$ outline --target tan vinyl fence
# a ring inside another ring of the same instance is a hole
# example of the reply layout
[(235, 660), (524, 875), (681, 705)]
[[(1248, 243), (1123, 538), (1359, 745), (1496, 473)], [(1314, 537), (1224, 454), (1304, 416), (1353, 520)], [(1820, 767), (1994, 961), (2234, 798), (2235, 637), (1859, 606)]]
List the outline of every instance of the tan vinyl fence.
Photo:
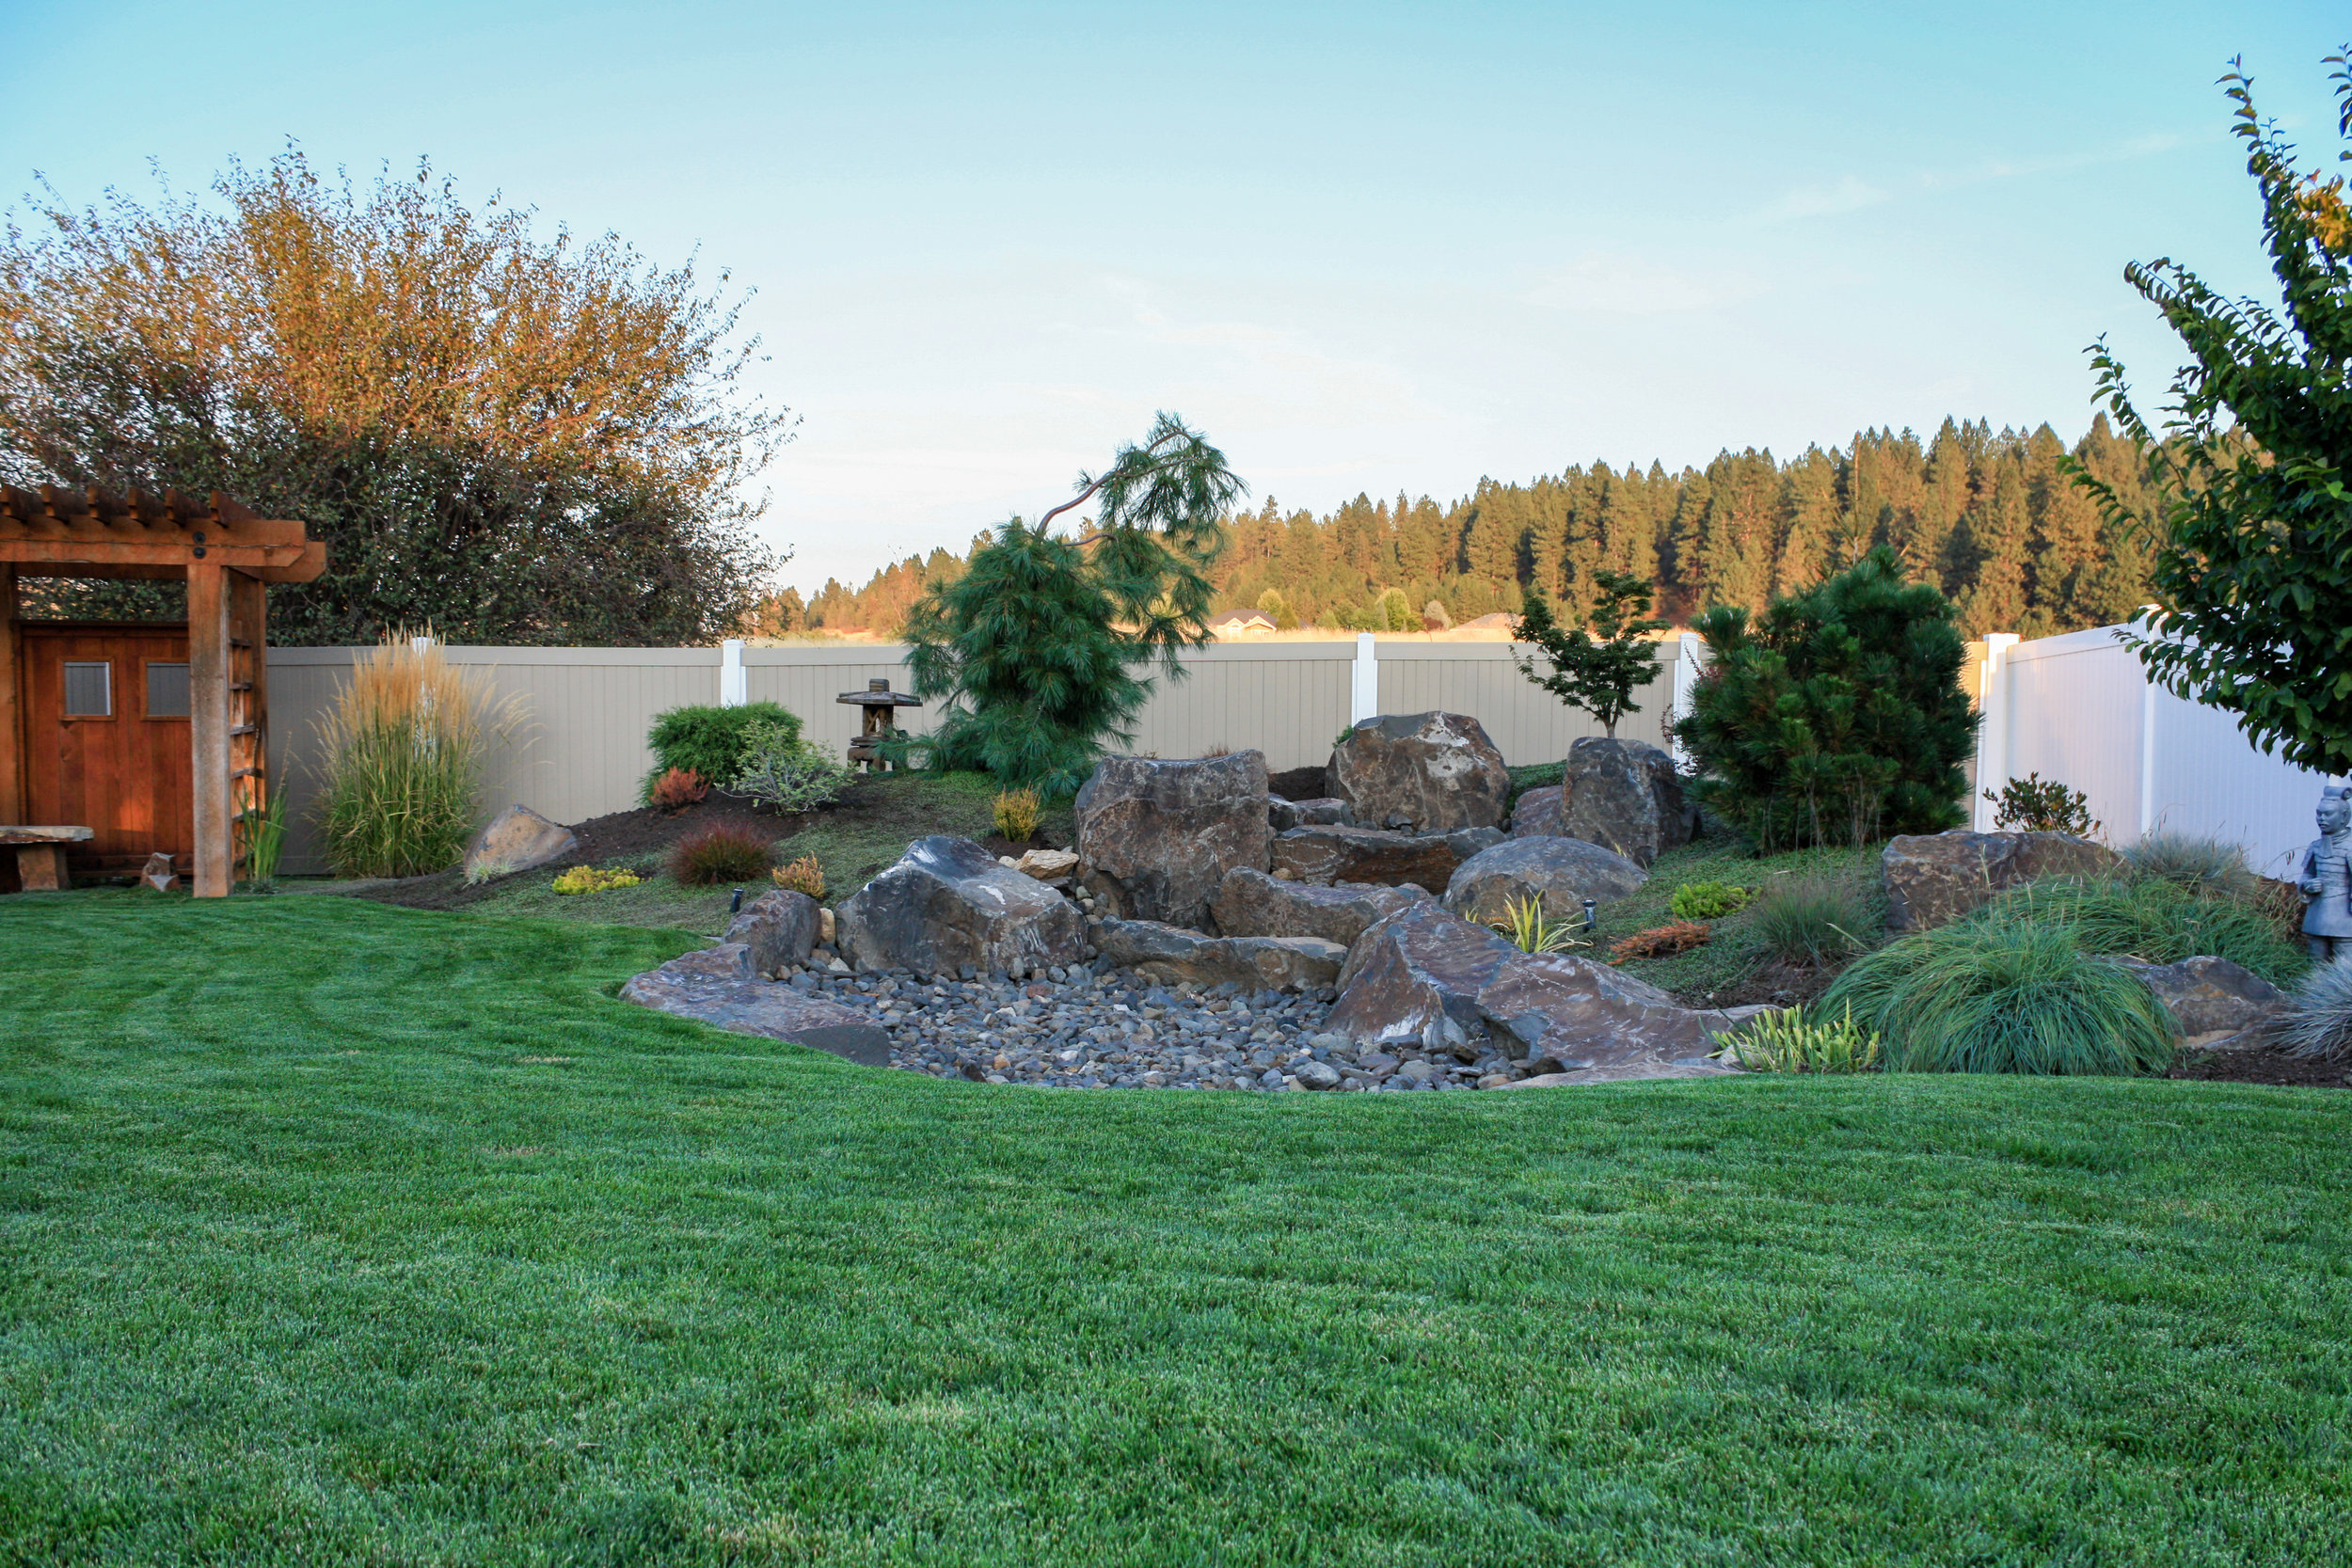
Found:
[[(485, 813), (518, 801), (559, 822), (576, 823), (635, 805), (637, 786), (652, 761), (644, 737), (657, 713), (680, 705), (721, 702), (730, 684), (741, 700), (775, 700), (802, 719), (806, 737), (839, 752), (858, 731), (859, 710), (835, 699), (881, 676), (906, 689), (903, 646), (853, 644), (713, 649), (446, 647), (451, 662), (488, 670), (498, 696), (521, 695), (527, 721), (495, 749), (482, 800)], [(1184, 656), (1184, 679), (1160, 677), (1136, 729), (1136, 751), (1164, 756), (1198, 755), (1218, 747), (1261, 750), (1274, 771), (1321, 764), (1354, 716), (1447, 709), (1478, 717), (1511, 763), (1550, 762), (1599, 726), (1525, 681), (1513, 663), (1509, 644), (1377, 642), (1366, 638), (1349, 641), (1216, 644)], [(294, 873), (322, 870), (306, 813), (319, 784), (311, 768), (318, 723), (361, 649), (274, 648), (269, 652), (272, 767), (288, 792), (293, 829), (284, 863)], [(1672, 642), (1661, 644), (1661, 677), (1639, 694), (1642, 710), (1620, 723), (1621, 735), (1662, 745), (1662, 723), (1676, 689), (1695, 670)], [(918, 733), (930, 727), (930, 708), (900, 709), (900, 724)]]

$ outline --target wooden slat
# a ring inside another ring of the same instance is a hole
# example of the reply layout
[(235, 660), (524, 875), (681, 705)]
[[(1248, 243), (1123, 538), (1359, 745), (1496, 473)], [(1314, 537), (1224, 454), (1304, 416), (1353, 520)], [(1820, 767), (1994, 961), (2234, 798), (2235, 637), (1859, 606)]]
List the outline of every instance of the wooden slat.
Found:
[(188, 589), (192, 784), (195, 868), (192, 892), (199, 898), (226, 897), (233, 876), (228, 673), (230, 606), (226, 567), (209, 560), (188, 564)]
[(20, 629), (17, 620), (16, 572), (12, 563), (0, 562), (0, 821), (16, 821), (24, 813), (24, 725), (19, 698), (22, 664)]

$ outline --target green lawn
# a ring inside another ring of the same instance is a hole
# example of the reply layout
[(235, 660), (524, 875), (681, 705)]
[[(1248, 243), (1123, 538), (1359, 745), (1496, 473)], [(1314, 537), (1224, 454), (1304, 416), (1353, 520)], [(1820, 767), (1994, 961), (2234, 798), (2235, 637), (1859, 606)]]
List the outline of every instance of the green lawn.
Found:
[(628, 1008), (609, 993), (684, 936), (300, 897), (199, 904), (93, 892), (0, 900), (0, 1559), (25, 1563), (1337, 1563), (2341, 1562), (2352, 1528), (2352, 1096), (2190, 1083), (1929, 1079), (1720, 1080), (1502, 1094), (1327, 1097), (1031, 1091), (870, 1071)]

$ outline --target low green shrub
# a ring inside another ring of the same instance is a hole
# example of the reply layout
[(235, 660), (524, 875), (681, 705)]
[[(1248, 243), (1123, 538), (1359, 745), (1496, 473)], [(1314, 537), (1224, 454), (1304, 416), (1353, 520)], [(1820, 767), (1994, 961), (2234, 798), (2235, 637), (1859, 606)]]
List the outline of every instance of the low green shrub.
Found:
[(748, 739), (741, 768), (733, 778), (732, 790), (787, 816), (808, 811), (837, 799), (851, 778), (848, 766), (829, 753), (798, 739), (797, 726), (754, 725)]
[(1887, 1070), (1994, 1072), (2067, 1075), (2141, 1075), (2161, 1073), (2172, 1058), (2177, 1028), (2153, 991), (2127, 970), (2088, 953), (2064, 924), (1997, 920), (1962, 922), (1898, 941), (1853, 962), (1827, 990), (1820, 1007), (1847, 1010), (1856, 1024), (1882, 1037)]
[(790, 742), (800, 740), (801, 720), (774, 702), (755, 702), (735, 706), (696, 705), (669, 709), (658, 715), (646, 739), (657, 759), (640, 786), (640, 801), (651, 805), (654, 787), (670, 769), (695, 772), (705, 781), (733, 781), (743, 771), (756, 731), (780, 728)]
[(2010, 778), (1997, 796), (1986, 789), (1981, 797), (1996, 807), (1994, 825), (1997, 829), (2034, 832), (2060, 832), (2083, 837), (2095, 835), (2103, 824), (2089, 816), (2087, 793), (2068, 788), (2058, 781), (2042, 781), (2036, 770), (2024, 779)]
[(2196, 893), (2235, 899), (2249, 899), (2257, 891), (2258, 880), (2246, 864), (2242, 846), (2219, 838), (2171, 832), (2150, 833), (2120, 852), (2134, 878), (2169, 882)]
[(771, 869), (770, 841), (755, 831), (721, 823), (681, 839), (671, 849), (668, 865), (673, 879), (683, 885), (707, 885), (768, 879)]
[(2274, 917), (2249, 901), (2202, 895), (2171, 879), (2128, 877), (2052, 879), (2008, 891), (1960, 922), (1968, 925), (2022, 924), (2064, 930), (2086, 953), (2135, 957), (2155, 963), (2168, 963), (2195, 955), (2213, 955), (2235, 962), (2279, 985), (2289, 985), (2303, 974), (2309, 960), (2299, 946), (2288, 939)]
[(1671, 897), (1671, 911), (1678, 919), (1702, 921), (1721, 918), (1743, 910), (1755, 895), (1752, 890), (1718, 881), (1698, 881), (1678, 886)]
[(1817, 1015), (1809, 1018), (1802, 1006), (1763, 1016), (1722, 1038), (1742, 1069), (1752, 1071), (1845, 1073), (1868, 1071), (1877, 1066), (1881, 1049), (1881, 1037), (1855, 1024), (1849, 1008), (1833, 1020)]
[(2352, 960), (2315, 964), (2294, 991), (2292, 1011), (2280, 1022), (2276, 1035), (2280, 1044), (2294, 1055), (2340, 1062), (2352, 1061)]
[(992, 806), (993, 822), (999, 836), (1011, 843), (1027, 843), (1036, 834), (1043, 808), (1038, 792), (1033, 786), (1014, 790), (998, 792)]
[(1821, 875), (1770, 879), (1752, 903), (1742, 935), (1765, 955), (1786, 965), (1823, 966), (1865, 951), (1873, 944), (1881, 923), (1868, 894), (1851, 879)]

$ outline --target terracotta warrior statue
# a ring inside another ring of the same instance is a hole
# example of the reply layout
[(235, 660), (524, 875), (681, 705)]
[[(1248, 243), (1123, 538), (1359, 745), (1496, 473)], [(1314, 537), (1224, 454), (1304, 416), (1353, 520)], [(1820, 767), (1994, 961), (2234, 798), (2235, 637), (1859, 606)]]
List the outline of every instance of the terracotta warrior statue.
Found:
[(2352, 797), (2345, 786), (2326, 785), (2316, 811), (2316, 822), (2322, 836), (2312, 844), (2303, 860), (2299, 886), (2309, 900), (2302, 927), (2311, 957), (2321, 961), (2330, 961), (2342, 955), (2352, 955)]

